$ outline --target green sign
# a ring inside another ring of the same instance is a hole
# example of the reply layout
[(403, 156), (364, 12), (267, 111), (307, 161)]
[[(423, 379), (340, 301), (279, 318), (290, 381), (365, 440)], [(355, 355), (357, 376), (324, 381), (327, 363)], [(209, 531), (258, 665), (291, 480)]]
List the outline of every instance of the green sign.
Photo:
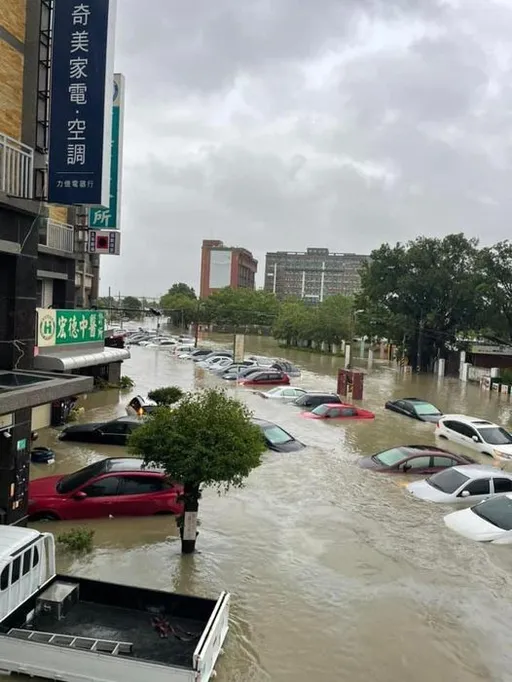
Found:
[(38, 309), (37, 313), (38, 317), (37, 346), (42, 347), (47, 347), (85, 343), (103, 342), (105, 334), (105, 312), (96, 310), (72, 310)]
[(120, 167), (120, 148), (122, 143), (121, 136), (121, 120), (123, 106), (124, 84), (121, 74), (115, 74), (114, 87), (114, 101), (112, 109), (111, 165), (110, 178), (110, 194), (109, 205), (107, 208), (100, 206), (94, 206), (89, 209), (89, 227), (99, 229), (120, 229), (119, 221)]
[(98, 342), (104, 341), (105, 327), (105, 315), (103, 311), (79, 310), (56, 310), (56, 317), (55, 345)]

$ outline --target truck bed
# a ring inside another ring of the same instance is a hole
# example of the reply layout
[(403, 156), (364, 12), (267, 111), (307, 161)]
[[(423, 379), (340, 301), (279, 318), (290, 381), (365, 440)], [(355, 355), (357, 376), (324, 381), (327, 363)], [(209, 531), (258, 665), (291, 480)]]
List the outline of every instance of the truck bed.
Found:
[[(130, 586), (108, 583), (76, 577), (57, 575), (35, 595), (1, 623), (1, 632), (20, 639), (31, 638), (42, 643), (42, 633), (65, 635), (78, 638), (128, 643), (134, 645), (117, 654), (121, 657), (192, 669), (194, 652), (217, 603), (213, 600)], [(51, 585), (64, 583), (71, 586), (78, 584), (78, 600), (68, 605), (64, 616), (59, 618), (53, 613), (37, 611), (27, 623), (27, 617), (35, 609), (38, 596), (46, 592)], [(65, 638), (47, 638), (48, 645), (62, 647)], [(155, 627), (155, 617), (164, 623), (165, 636)], [(77, 649), (79, 643), (73, 643)]]

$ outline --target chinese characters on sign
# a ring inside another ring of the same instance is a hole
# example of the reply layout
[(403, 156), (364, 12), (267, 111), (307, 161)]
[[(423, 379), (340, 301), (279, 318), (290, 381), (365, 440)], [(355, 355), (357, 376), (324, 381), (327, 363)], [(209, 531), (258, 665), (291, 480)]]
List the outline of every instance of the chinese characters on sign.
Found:
[(37, 343), (38, 347), (84, 343), (103, 342), (105, 333), (105, 312), (95, 310), (58, 310), (38, 309), (38, 322)]
[(108, 205), (108, 182), (110, 175), (111, 101), (110, 96), (112, 85), (112, 51), (109, 45), (115, 0), (58, 0), (54, 6), (51, 69), (51, 100), (50, 112), (48, 200), (54, 203), (71, 204)]

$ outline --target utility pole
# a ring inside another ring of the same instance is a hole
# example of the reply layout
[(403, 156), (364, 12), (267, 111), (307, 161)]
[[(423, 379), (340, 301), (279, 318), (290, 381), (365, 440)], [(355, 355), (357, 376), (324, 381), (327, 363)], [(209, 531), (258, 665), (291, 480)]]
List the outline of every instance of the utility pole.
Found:
[(423, 313), (421, 313), (419, 324), (418, 337), (417, 352), (416, 365), (416, 370), (418, 373), (421, 372), (422, 353), (423, 331)]

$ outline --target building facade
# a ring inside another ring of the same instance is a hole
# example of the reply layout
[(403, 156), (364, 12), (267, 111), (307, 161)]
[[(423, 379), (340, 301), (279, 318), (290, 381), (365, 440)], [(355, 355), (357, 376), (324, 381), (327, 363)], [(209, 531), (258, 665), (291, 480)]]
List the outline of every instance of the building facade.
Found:
[(74, 397), (93, 390), (95, 376), (103, 375), (110, 365), (119, 373), (121, 361), (130, 355), (125, 349), (105, 348), (103, 312), (76, 308), (77, 246), (75, 238), (74, 210), (62, 207), (49, 206), (45, 201), (48, 143), (51, 0), (11, 0), (2, 3), (0, 15), (0, 523), (19, 523), (26, 517), (32, 431), (58, 421), (59, 410)]
[(356, 294), (360, 287), (360, 268), (369, 258), (369, 256), (346, 253), (330, 253), (328, 249), (322, 248), (308, 248), (306, 252), (268, 252), (266, 256), (264, 290), (275, 293), (278, 298), (296, 297), (312, 303), (322, 302), (326, 297), (338, 294), (351, 295)]
[(225, 246), (221, 240), (203, 240), (201, 254), (200, 297), (205, 298), (215, 291), (226, 287), (254, 289), (258, 262), (249, 251), (243, 248)]

